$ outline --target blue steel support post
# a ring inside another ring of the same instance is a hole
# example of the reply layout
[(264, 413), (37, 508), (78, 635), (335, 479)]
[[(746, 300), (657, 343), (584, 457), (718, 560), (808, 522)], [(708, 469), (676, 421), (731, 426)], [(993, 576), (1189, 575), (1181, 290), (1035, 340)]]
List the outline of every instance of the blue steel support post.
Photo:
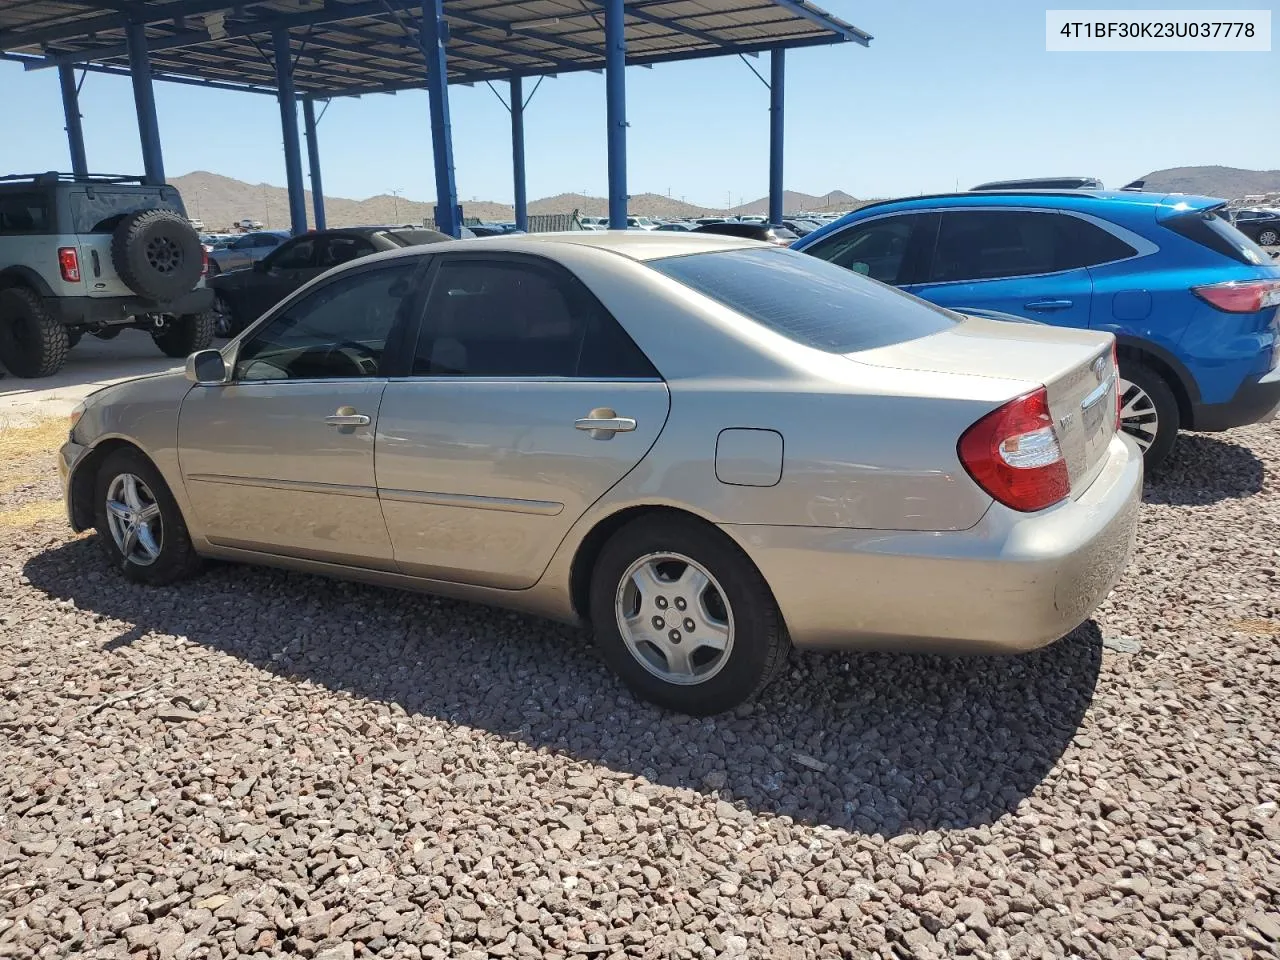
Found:
[(303, 98), (303, 112), (305, 133), (307, 144), (314, 224), (316, 230), (326, 230), (324, 200), (314, 104), (312, 97), (308, 96)]
[(785, 52), (782, 47), (771, 50), (770, 115), (769, 219), (770, 223), (776, 225), (781, 223), (784, 212), (784, 181), (783, 176)]
[(277, 26), (272, 29), (272, 39), (278, 99), (280, 109), (287, 182), (291, 232), (296, 235), (307, 231), (307, 222), (295, 93), (293, 81), (293, 69), (288, 27)]
[(605, 0), (605, 55), (609, 218), (610, 229), (627, 229), (628, 200), (626, 180), (626, 122), (625, 99), (625, 13), (623, 0)]
[(146, 181), (151, 184), (164, 184), (165, 177), (157, 116), (152, 85), (152, 77), (144, 24), (130, 22), (126, 27), (126, 39), (143, 162)]
[(517, 76), (510, 80), (510, 100), (515, 220), (517, 229), (528, 232), (528, 224), (524, 140), (522, 79)]
[(424, 0), (423, 5), (421, 38), (426, 64), (437, 202), (436, 209), (436, 229), (457, 238), (460, 234), (448, 96), (447, 59), (446, 47), (448, 32), (443, 10), (443, 0)]
[(72, 170), (76, 177), (85, 177), (88, 171), (81, 119), (78, 104), (78, 93), (74, 70), (70, 64), (59, 65), (58, 70)]

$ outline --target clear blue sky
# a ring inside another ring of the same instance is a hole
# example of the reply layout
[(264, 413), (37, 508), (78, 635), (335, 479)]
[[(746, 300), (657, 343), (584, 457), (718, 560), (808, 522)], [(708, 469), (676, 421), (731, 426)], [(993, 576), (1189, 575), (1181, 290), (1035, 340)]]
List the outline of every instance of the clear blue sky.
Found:
[[(1182, 53), (1092, 54), (1044, 52), (1044, 4), (1005, 0), (973, 4), (944, 0), (817, 1), (876, 37), (868, 50), (852, 44), (792, 51), (788, 54), (786, 187), (816, 194), (839, 188), (861, 197), (947, 190), (988, 179), (1051, 174), (1094, 175), (1113, 187), (1159, 167), (1213, 164), (1265, 169), (1280, 166), (1280, 130), (1273, 93), (1277, 53)], [(668, 193), (708, 207), (767, 193), (768, 92), (738, 57), (627, 69), (629, 191)], [(429, 200), (434, 192), (426, 94), (417, 92), (334, 101), (320, 127), (325, 189), (329, 195), (359, 198), (400, 188), (411, 198)], [(156, 96), (168, 175), (203, 169), (253, 182), (285, 183), (275, 99), (157, 82)], [(606, 194), (604, 76), (587, 73), (545, 80), (525, 113), (529, 198), (569, 191)], [(56, 73), (0, 63), (8, 135), (0, 141), (0, 170), (69, 169)], [(459, 198), (512, 201), (508, 114), (486, 87), (450, 89)], [(134, 173), (142, 169), (129, 83), (124, 79), (90, 73), (81, 100), (91, 170)], [(1249, 4), (1200, 1), (1185, 7), (1230, 9)], [(768, 59), (750, 61), (767, 77)]]

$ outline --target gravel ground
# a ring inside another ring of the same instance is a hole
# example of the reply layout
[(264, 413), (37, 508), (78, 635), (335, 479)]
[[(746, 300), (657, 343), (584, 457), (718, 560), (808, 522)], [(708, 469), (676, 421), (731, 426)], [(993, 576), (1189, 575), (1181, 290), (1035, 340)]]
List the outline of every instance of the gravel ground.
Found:
[(1171, 467), (1150, 481), (1135, 561), (1096, 619), (1045, 651), (1013, 659), (802, 655), (759, 703), (712, 721), (666, 715), (623, 694), (578, 631), (482, 608), (295, 575), (222, 566), (177, 589), (132, 587), (104, 565), (92, 536), (71, 537), (60, 517), (47, 454), (9, 456), (0, 470), (0, 560), (8, 586), (0, 610), (0, 955), (220, 959), (231, 956), (535, 958), (890, 957), (1275, 957), (1280, 950), (1280, 594), (1280, 425), (1183, 439)]

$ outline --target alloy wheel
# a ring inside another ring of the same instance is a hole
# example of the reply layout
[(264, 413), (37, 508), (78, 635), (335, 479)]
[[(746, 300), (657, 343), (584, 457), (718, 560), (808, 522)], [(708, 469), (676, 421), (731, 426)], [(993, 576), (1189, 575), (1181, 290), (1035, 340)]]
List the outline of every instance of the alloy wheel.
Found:
[(1264, 230), (1259, 235), (1258, 241), (1261, 246), (1274, 246), (1280, 243), (1280, 235), (1274, 230)]
[(1119, 384), (1121, 402), (1120, 419), (1120, 429), (1135, 440), (1144, 454), (1153, 444), (1157, 436), (1159, 425), (1159, 416), (1155, 405), (1150, 396), (1135, 383), (1121, 378)]
[(640, 557), (630, 565), (619, 583), (615, 601), (616, 622), (628, 651), (650, 673), (669, 684), (688, 685), (703, 683), (717, 675), (729, 661), (734, 641), (734, 620), (723, 590), (710, 572), (690, 558), (676, 553), (654, 553)]
[(142, 479), (131, 473), (121, 473), (112, 479), (106, 494), (106, 512), (109, 528), (116, 545), (127, 562), (140, 566), (151, 566), (159, 557), (163, 544), (163, 529), (160, 508), (153, 492)]

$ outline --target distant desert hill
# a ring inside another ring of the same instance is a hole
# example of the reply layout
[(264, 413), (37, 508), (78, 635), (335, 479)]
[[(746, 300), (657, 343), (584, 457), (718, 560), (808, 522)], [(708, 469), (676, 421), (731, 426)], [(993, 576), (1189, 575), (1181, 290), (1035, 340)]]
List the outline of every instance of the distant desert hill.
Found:
[(1280, 192), (1280, 170), (1260, 171), (1221, 166), (1191, 166), (1159, 170), (1146, 175), (1144, 190), (1150, 192), (1173, 192), (1229, 199), (1238, 199), (1246, 196)]
[[(289, 222), (287, 190), (263, 183), (252, 184), (205, 171), (196, 171), (170, 180), (181, 191), (190, 216), (201, 219), (209, 230), (221, 230), (245, 218), (258, 220), (271, 229), (288, 229)], [(418, 224), (433, 216), (433, 204), (382, 194), (361, 201), (325, 195), (326, 222), (329, 227), (406, 223)], [(722, 208), (704, 207), (660, 194), (644, 193), (630, 196), (629, 211), (632, 215), (659, 218), (721, 215), (727, 212)], [(568, 193), (530, 201), (530, 214), (572, 213), (575, 209), (586, 216), (607, 216), (608, 198)], [(819, 196), (787, 191), (785, 209), (789, 212), (851, 209), (863, 203), (840, 190)], [(506, 222), (515, 219), (512, 206), (491, 201), (462, 201), (464, 216)], [(768, 213), (768, 197), (732, 208), (732, 214)], [(306, 195), (308, 221), (314, 223), (310, 191)]]

